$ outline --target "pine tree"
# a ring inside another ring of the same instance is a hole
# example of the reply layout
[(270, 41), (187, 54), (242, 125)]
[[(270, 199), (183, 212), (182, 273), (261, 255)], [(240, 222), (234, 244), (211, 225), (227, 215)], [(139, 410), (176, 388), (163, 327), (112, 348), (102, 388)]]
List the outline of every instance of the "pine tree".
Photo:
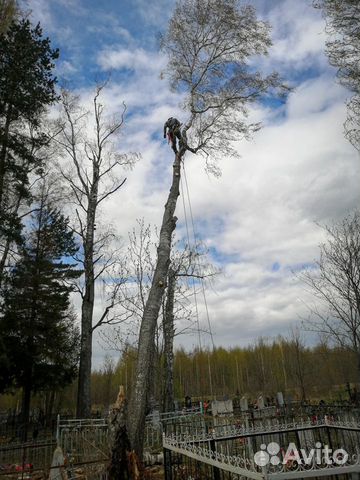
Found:
[(68, 257), (74, 255), (77, 249), (72, 233), (68, 227), (68, 221), (58, 210), (47, 205), (45, 200), (41, 200), (39, 207), (33, 214), (30, 228), (20, 248), (20, 258), (9, 274), (3, 292), (3, 302), (0, 323), (0, 334), (5, 352), (0, 370), (5, 381), (2, 386), (21, 388), (23, 393), (22, 408), (24, 431), (24, 438), (26, 438), (26, 427), (29, 416), (31, 393), (49, 388), (56, 388), (71, 382), (77, 373), (78, 349), (78, 332), (74, 324), (74, 316), (71, 311), (69, 298), (72, 288), (68, 281), (80, 275), (75, 265)]
[(54, 102), (57, 98), (55, 90), (56, 80), (53, 75), (54, 60), (58, 58), (58, 51), (51, 49), (49, 38), (43, 38), (40, 24), (33, 28), (28, 20), (23, 20), (18, 23), (14, 22), (0, 35), (0, 247), (0, 283), (11, 242), (18, 241), (21, 227), (18, 217), (19, 206), (30, 197), (29, 174), (41, 168), (43, 161), (39, 152), (48, 142), (48, 138), (43, 132), (41, 123), (46, 107)]

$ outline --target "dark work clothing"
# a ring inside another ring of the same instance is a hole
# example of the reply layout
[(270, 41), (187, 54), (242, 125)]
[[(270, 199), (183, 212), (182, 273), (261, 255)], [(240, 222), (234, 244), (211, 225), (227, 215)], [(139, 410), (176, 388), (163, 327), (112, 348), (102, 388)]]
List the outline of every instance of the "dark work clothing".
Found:
[(179, 146), (181, 146), (181, 135), (180, 128), (181, 124), (180, 123), (176, 118), (170, 117), (164, 125), (164, 138), (166, 138), (166, 134), (168, 134), (168, 137), (171, 142), (172, 149), (173, 149), (176, 154), (177, 152), (177, 138), (179, 141)]

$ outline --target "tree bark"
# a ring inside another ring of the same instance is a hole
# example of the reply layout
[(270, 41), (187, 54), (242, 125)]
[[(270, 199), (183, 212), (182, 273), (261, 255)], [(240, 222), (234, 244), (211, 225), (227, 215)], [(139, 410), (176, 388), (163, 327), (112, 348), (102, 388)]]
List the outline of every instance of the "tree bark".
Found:
[(132, 449), (134, 449), (139, 457), (142, 458), (143, 446), (143, 437), (145, 421), (146, 400), (151, 380), (151, 364), (156, 326), (170, 264), (171, 242), (177, 219), (174, 215), (179, 194), (180, 172), (181, 158), (185, 150), (181, 150), (175, 157), (172, 184), (166, 205), (161, 227), (160, 234), (159, 245), (157, 251), (157, 261), (150, 291), (145, 307), (140, 329), (138, 353), (135, 382), (131, 397), (129, 408), (128, 423), (128, 429)]
[(12, 110), (12, 106), (9, 104), (7, 111), (6, 119), (4, 128), (4, 132), (2, 140), (2, 147), (0, 153), (0, 208), (2, 205), (4, 190), (5, 179), (6, 167), (6, 160), (8, 145), (10, 130)]
[[(13, 240), (10, 236), (7, 236), (6, 239), (4, 248), (0, 261), (0, 288), (3, 280), (3, 276), (7, 259), (10, 249), (11, 244)], [(14, 208), (12, 212), (14, 216), (18, 213), (23, 198), (22, 194), (19, 194)]]
[(127, 405), (122, 386), (121, 386), (117, 400), (110, 414), (110, 430), (112, 438), (112, 446), (110, 463), (108, 469), (108, 474), (109, 480), (132, 480), (128, 462), (128, 457), (130, 453), (130, 444), (126, 428), (126, 415)]
[[(357, 366), (358, 378), (358, 382), (360, 385), (360, 349), (359, 347), (356, 353), (357, 353), (357, 362), (358, 360)], [(356, 393), (356, 398), (355, 400), (357, 405), (360, 405), (360, 394), (357, 390)]]
[(91, 418), (91, 377), (93, 316), (95, 289), (94, 262), (93, 260), (94, 252), (94, 231), (96, 212), (98, 188), (98, 173), (94, 166), (94, 172), (93, 187), (90, 193), (87, 213), (86, 234), (84, 248), (84, 270), (85, 292), (82, 301), (81, 332), (81, 343), (77, 402), (77, 418)]
[(174, 302), (176, 279), (175, 272), (170, 266), (168, 277), (168, 285), (167, 298), (163, 323), (164, 343), (164, 386), (163, 409), (164, 412), (169, 412), (174, 411), (174, 396), (173, 373), (174, 354), (173, 353), (174, 331)]
[(78, 418), (91, 418), (91, 377), (88, 373), (91, 369), (92, 345), (92, 335), (91, 328), (89, 331), (88, 322), (91, 315), (92, 318), (91, 302), (86, 302), (86, 304), (83, 303), (81, 329), (82, 333), (81, 340), (81, 347), (79, 367), (78, 393), (77, 396), (77, 411), (76, 413)]

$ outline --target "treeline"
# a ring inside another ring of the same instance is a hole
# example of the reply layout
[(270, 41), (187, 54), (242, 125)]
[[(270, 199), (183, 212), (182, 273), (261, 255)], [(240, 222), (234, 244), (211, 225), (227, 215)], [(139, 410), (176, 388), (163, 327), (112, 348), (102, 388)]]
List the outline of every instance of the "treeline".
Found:
[[(252, 346), (226, 349), (221, 347), (210, 350), (197, 350), (189, 352), (179, 348), (174, 354), (174, 380), (175, 398), (182, 402), (187, 395), (196, 398), (209, 399), (214, 398), (221, 399), (225, 396), (231, 398), (236, 395), (245, 396), (254, 401), (259, 394), (272, 398), (280, 390), (285, 396), (290, 396), (295, 400), (318, 400), (322, 398), (345, 401), (349, 400), (348, 383), (354, 388), (357, 381), (357, 370), (356, 355), (349, 350), (324, 344), (319, 344), (313, 347), (307, 347), (296, 335), (293, 339), (279, 338), (275, 340), (262, 339)], [(113, 402), (120, 384), (130, 393), (134, 378), (136, 353), (133, 349), (127, 349), (116, 366), (107, 359), (102, 368), (92, 374), (92, 381), (94, 386), (93, 405), (101, 407)], [(163, 358), (159, 357), (153, 376), (154, 384), (153, 399), (160, 407), (162, 402), (163, 374)]]
[[(225, 397), (246, 396), (251, 403), (260, 395), (271, 398), (281, 391), (285, 398), (300, 401), (317, 402), (321, 400), (346, 402), (353, 399), (357, 384), (357, 372), (356, 355), (347, 349), (330, 346), (324, 343), (311, 347), (306, 347), (298, 338), (288, 339), (280, 337), (275, 340), (262, 339), (252, 346), (225, 349), (221, 347), (210, 350), (197, 350), (190, 352), (180, 349), (176, 350), (174, 361), (174, 375), (175, 397), (181, 405), (187, 395), (195, 399), (221, 399)], [(103, 366), (92, 373), (92, 414), (105, 415), (110, 405), (115, 401), (120, 385), (124, 385), (129, 398), (135, 375), (136, 350), (129, 346), (116, 364), (110, 357), (105, 358)], [(61, 411), (65, 414), (74, 414), (77, 387), (75, 383), (56, 393), (52, 406), (54, 412)], [(160, 355), (154, 369), (153, 381), (154, 387), (151, 402), (152, 406), (161, 407), (163, 400), (163, 360)], [(17, 396), (3, 396), (0, 400), (0, 410), (15, 408), (18, 400)], [(32, 405), (42, 408), (45, 412), (49, 402), (49, 393), (36, 396)]]

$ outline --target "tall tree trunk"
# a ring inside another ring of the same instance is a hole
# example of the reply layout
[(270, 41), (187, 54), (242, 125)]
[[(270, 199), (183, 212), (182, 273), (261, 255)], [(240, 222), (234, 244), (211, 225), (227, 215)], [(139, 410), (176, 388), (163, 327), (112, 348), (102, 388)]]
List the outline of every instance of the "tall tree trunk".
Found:
[[(1, 139), (2, 143), (0, 153), (0, 211), (4, 210), (3, 207), (3, 201), (5, 185), (6, 163), (7, 152), (11, 121), (11, 112), (12, 108), (8, 105), (8, 110), (4, 128), (4, 132)], [(3, 276), (3, 272), (10, 245), (9, 237), (7, 237), (6, 242), (1, 260), (0, 269), (0, 287), (1, 285)]]
[(77, 402), (77, 418), (91, 418), (91, 377), (93, 316), (95, 289), (95, 282), (93, 256), (94, 244), (94, 230), (97, 201), (97, 196), (98, 180), (93, 185), (92, 191), (90, 192), (87, 216), (87, 226), (84, 247), (84, 263), (85, 291), (82, 301), (81, 332), (81, 343)]
[(300, 388), (301, 396), (301, 402), (306, 402), (306, 395), (304, 379), (303, 364), (301, 356), (300, 346), (296, 344), (295, 346), (295, 350), (296, 368), (298, 380)]
[(166, 205), (161, 227), (160, 234), (159, 245), (157, 249), (157, 262), (147, 302), (145, 307), (140, 329), (138, 355), (136, 370), (135, 384), (132, 391), (130, 404), (129, 405), (128, 428), (131, 445), (141, 459), (143, 449), (146, 401), (147, 396), (151, 380), (151, 362), (154, 345), (155, 332), (170, 263), (171, 243), (173, 233), (176, 227), (176, 223), (177, 219), (174, 215), (179, 194), (180, 172), (180, 166), (181, 158), (184, 152), (182, 149), (175, 157), (175, 162), (173, 168), (173, 175), (172, 184)]
[(0, 208), (2, 208), (2, 204), (4, 191), (5, 178), (6, 168), (6, 161), (8, 146), (10, 130), (12, 110), (12, 106), (8, 104), (7, 114), (4, 129), (4, 133), (2, 136), (2, 143), (0, 153)]
[[(7, 259), (10, 249), (11, 243), (14, 241), (11, 235), (9, 235), (6, 237), (4, 249), (0, 260), (0, 288), (2, 284), (4, 271)], [(19, 194), (14, 208), (11, 214), (15, 217), (17, 214), (19, 210), (23, 196), (22, 194)]]
[(81, 344), (79, 368), (78, 390), (77, 397), (77, 418), (91, 418), (91, 370), (92, 348), (92, 316), (94, 300), (93, 302), (93, 294), (91, 299), (91, 293), (87, 300), (84, 297), (82, 308), (81, 331)]
[(0, 261), (0, 287), (2, 286), (4, 270), (5, 269), (6, 261), (9, 253), (11, 242), (11, 240), (8, 236), (5, 241), (5, 245), (4, 248)]
[(174, 396), (173, 373), (174, 355), (173, 351), (174, 333), (174, 302), (176, 279), (174, 270), (170, 267), (168, 277), (168, 283), (167, 298), (163, 323), (164, 343), (164, 387), (163, 410), (165, 412), (174, 411)]
[[(357, 361), (358, 385), (360, 385), (360, 348), (358, 348), (356, 354), (357, 352)], [(360, 393), (356, 387), (355, 386), (356, 390), (356, 397), (355, 401), (357, 405), (360, 405)]]

